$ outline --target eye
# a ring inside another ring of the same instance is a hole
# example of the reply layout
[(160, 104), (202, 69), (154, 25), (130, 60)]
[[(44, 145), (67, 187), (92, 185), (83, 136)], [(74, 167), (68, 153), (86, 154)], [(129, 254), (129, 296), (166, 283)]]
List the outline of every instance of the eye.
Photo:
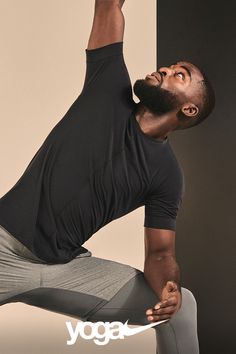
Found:
[(179, 77), (180, 77), (183, 81), (185, 77), (184, 73), (180, 72), (177, 72), (175, 75)]

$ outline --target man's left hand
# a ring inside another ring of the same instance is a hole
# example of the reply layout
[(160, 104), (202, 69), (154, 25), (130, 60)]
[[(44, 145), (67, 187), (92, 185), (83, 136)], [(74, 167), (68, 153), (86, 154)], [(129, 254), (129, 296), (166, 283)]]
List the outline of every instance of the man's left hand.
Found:
[(151, 308), (146, 311), (147, 319), (151, 322), (155, 322), (163, 320), (169, 320), (179, 309), (181, 305), (181, 294), (178, 289), (178, 287), (176, 283), (172, 281), (168, 281), (162, 291), (161, 297), (161, 301), (157, 303), (154, 307), (155, 308)]

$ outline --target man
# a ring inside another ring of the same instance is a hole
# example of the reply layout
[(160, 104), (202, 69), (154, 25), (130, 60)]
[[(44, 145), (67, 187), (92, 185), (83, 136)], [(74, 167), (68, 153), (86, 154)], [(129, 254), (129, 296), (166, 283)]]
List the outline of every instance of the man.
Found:
[[(92, 321), (127, 321), (131, 324), (147, 324), (163, 320), (169, 320), (155, 328), (157, 337), (157, 350), (159, 354), (194, 354), (199, 352), (197, 336), (195, 299), (190, 291), (181, 287), (179, 269), (175, 259), (175, 240), (176, 218), (182, 199), (184, 187), (182, 172), (169, 143), (168, 134), (176, 129), (185, 129), (198, 124), (208, 116), (214, 107), (214, 95), (210, 85), (201, 71), (191, 63), (181, 62), (162, 68), (134, 84), (134, 92), (141, 101), (137, 104), (133, 101), (131, 84), (123, 56), (124, 17), (122, 11), (124, 0), (96, 0), (93, 26), (86, 51), (87, 61), (86, 76), (82, 92), (63, 117), (51, 131), (17, 183), (0, 199), (0, 223), (1, 227), (0, 258), (0, 304), (19, 301), (53, 311)], [(144, 232), (145, 240), (145, 257), (144, 272), (127, 265), (94, 257), (82, 246), (100, 227), (143, 205), (145, 206)]]

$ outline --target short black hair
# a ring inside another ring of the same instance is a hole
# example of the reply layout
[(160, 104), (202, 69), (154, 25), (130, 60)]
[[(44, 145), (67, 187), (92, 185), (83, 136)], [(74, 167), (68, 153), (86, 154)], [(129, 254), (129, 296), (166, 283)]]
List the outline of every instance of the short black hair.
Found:
[[(206, 74), (203, 69), (196, 65), (191, 62), (187, 61), (183, 61), (193, 65), (198, 69), (201, 74), (203, 78), (200, 82), (202, 92), (201, 97), (201, 103), (199, 106), (199, 111), (196, 117), (193, 118), (190, 124), (186, 126), (186, 128), (195, 126), (199, 124), (205, 120), (210, 114), (214, 109), (216, 100), (215, 97), (215, 93), (212, 85)], [(178, 117), (182, 120), (186, 117), (183, 112), (179, 112)]]
[(203, 91), (202, 98), (202, 103), (200, 109), (199, 107), (199, 112), (197, 118), (195, 122), (192, 126), (195, 126), (199, 124), (207, 118), (213, 110), (215, 106), (215, 93), (210, 81), (209, 80), (206, 74), (200, 69), (199, 69), (203, 77), (203, 79), (201, 82)]

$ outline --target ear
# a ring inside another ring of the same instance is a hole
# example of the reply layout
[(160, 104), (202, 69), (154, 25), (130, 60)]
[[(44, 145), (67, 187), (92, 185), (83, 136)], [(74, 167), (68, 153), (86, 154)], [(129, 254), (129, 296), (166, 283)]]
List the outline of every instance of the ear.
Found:
[(188, 102), (186, 103), (182, 106), (181, 110), (184, 114), (184, 115), (189, 117), (193, 117), (197, 115), (199, 111), (199, 109), (195, 104)]

